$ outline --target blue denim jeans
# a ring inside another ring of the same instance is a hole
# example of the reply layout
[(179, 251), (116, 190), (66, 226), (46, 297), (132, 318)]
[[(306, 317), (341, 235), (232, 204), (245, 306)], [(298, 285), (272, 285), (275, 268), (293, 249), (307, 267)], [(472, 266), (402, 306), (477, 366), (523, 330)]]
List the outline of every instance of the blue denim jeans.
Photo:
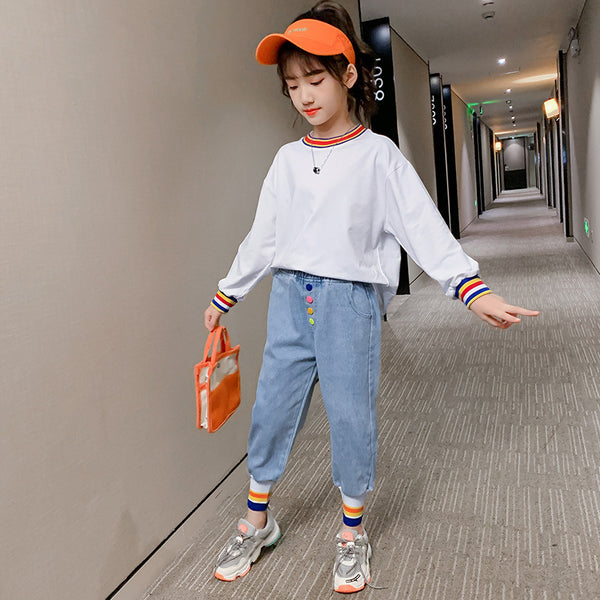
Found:
[(373, 489), (377, 451), (376, 401), (379, 373), (381, 319), (378, 301), (373, 285), (319, 277), (300, 272), (280, 270), (275, 273), (269, 304), (267, 338), (252, 417), (248, 448), (248, 469), (252, 477), (258, 482), (277, 481), (284, 471), (295, 437), (303, 424), (317, 377), (319, 381), (330, 428), (332, 476), (334, 484), (346, 495), (358, 497)]

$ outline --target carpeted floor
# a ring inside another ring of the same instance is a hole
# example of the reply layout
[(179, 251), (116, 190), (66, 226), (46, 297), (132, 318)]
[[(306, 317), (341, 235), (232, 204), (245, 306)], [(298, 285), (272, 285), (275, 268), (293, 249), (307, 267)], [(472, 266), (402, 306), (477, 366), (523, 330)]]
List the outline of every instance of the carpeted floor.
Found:
[[(577, 244), (566, 242), (556, 215), (537, 194), (505, 195), (465, 231), (461, 241), (466, 251), (480, 262), (481, 274), (488, 285), (511, 302), (542, 310), (541, 316), (500, 332), (478, 321), (470, 312), (441, 294), (438, 284), (421, 275), (409, 296), (395, 299), (384, 324), (379, 405), (380, 434), (377, 485), (367, 501), (365, 523), (373, 548), (373, 584), (384, 589), (364, 589), (358, 598), (384, 600), (600, 600), (600, 277)], [(246, 577), (228, 584), (211, 577), (215, 558), (244, 510), (246, 487), (223, 505), (212, 523), (147, 592), (142, 600), (258, 600), (307, 600), (330, 598), (335, 534), (340, 522), (340, 492), (331, 484), (327, 422), (317, 388), (307, 423), (297, 441), (285, 475), (274, 492), (272, 507), (284, 534), (277, 547), (265, 551)]]

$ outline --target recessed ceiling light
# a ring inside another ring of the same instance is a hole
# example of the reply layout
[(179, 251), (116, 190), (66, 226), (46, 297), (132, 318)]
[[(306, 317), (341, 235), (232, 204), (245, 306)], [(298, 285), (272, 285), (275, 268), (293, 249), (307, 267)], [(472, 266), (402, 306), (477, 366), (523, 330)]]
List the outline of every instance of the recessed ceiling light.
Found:
[(506, 62), (506, 58), (499, 58), (497, 61), (499, 65), (504, 65)]
[(508, 94), (511, 93), (511, 88), (507, 88), (505, 92), (506, 93)]
[(509, 111), (511, 112), (513, 111), (513, 107), (511, 104), (509, 107)]

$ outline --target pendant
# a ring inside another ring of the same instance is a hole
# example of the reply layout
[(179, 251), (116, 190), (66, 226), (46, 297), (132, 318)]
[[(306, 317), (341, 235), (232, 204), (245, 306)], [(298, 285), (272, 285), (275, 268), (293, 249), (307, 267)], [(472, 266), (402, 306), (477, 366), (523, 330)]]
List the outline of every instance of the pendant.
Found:
[(320, 168), (316, 166), (313, 167), (313, 172), (318, 175), (319, 173), (320, 175)]

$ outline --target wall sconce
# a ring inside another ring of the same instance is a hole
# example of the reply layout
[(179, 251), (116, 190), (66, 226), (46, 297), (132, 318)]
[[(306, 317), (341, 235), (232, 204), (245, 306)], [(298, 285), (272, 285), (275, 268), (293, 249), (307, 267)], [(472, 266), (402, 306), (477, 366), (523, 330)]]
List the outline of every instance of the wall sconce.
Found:
[(553, 118), (559, 116), (560, 112), (559, 106), (555, 98), (551, 98), (547, 100), (543, 104), (545, 114), (547, 119)]
[(495, 144), (495, 150), (496, 152), (500, 152), (502, 149), (502, 142), (500, 141), (496, 141)]

